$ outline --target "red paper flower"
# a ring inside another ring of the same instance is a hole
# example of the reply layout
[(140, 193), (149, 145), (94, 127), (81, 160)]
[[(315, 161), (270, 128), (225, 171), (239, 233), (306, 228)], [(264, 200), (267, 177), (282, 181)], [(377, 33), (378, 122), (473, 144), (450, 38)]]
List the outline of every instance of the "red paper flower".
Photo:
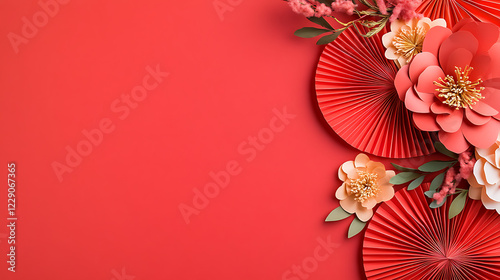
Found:
[(363, 246), (363, 262), (367, 279), (371, 280), (380, 279), (500, 279), (500, 215), (494, 211), (490, 211), (484, 208), (480, 201), (468, 200), (462, 213), (452, 219), (448, 219), (448, 211), (450, 204), (450, 198), (442, 207), (435, 209), (429, 208), (424, 192), (430, 184), (424, 184), (423, 186), (411, 191), (402, 189), (396, 193), (393, 199), (382, 204), (376, 211), (366, 230)]
[(489, 23), (477, 23), (470, 19), (465, 19), (458, 23), (453, 30), (442, 27), (435, 27), (429, 30), (423, 43), (423, 52), (414, 57), (411, 63), (401, 68), (396, 77), (395, 83), (399, 96), (405, 103), (406, 108), (414, 112), (413, 117), (416, 126), (424, 131), (439, 131), (439, 139), (449, 150), (460, 153), (466, 150), (470, 144), (480, 148), (486, 148), (495, 143), (500, 129), (499, 115), (500, 109), (500, 90), (496, 88), (500, 74), (500, 30), (496, 25)]

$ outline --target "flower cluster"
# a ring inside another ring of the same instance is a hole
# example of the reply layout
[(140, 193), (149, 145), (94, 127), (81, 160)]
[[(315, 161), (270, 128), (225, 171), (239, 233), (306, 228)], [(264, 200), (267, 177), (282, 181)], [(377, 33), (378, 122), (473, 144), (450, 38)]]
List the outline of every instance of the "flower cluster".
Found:
[(289, 0), (288, 3), (294, 12), (304, 15), (306, 17), (317, 17), (330, 16), (332, 12), (332, 9), (324, 4), (317, 1), (311, 0)]
[(472, 173), (473, 168), (476, 161), (471, 152), (467, 151), (459, 155), (458, 162), (459, 163), (458, 174), (454, 168), (450, 168), (446, 173), (444, 181), (440, 189), (440, 191), (433, 194), (433, 198), (438, 205), (442, 204), (443, 200), (448, 196), (456, 193), (456, 189), (463, 179), (467, 180)]
[(383, 14), (387, 14), (386, 6), (392, 8), (392, 13), (389, 20), (392, 22), (398, 19), (405, 21), (409, 21), (413, 19), (418, 19), (422, 18), (422, 15), (417, 13), (416, 10), (422, 2), (422, 0), (387, 0), (382, 7), (383, 0), (377, 0), (379, 8)]

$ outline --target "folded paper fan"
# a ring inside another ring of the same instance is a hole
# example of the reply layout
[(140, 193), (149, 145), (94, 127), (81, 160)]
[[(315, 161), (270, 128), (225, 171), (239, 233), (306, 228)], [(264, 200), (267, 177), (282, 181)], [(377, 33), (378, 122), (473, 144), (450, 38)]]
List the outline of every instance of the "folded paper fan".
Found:
[(359, 36), (353, 28), (348, 28), (333, 42), (326, 46), (320, 58), (317, 69), (315, 82), (318, 103), (325, 119), (336, 133), (348, 143), (359, 150), (378, 156), (393, 158), (405, 158), (426, 155), (434, 152), (432, 135), (417, 129), (412, 122), (411, 114), (400, 99), (394, 86), (394, 79), (398, 68), (384, 57), (385, 49), (381, 41), (381, 36), (386, 32), (381, 32), (367, 39)]
[(469, 199), (462, 213), (452, 219), (448, 219), (449, 200), (440, 208), (432, 209), (427, 205), (428, 201), (423, 192), (428, 188), (428, 183), (410, 192), (405, 189), (398, 191), (393, 199), (381, 205), (377, 210), (369, 224), (365, 235), (363, 247), (363, 257), (365, 272), (368, 279), (500, 279), (500, 216), (494, 211), (485, 209), (481, 202)]
[(478, 21), (490, 22), (500, 26), (500, 1), (496, 0), (423, 0), (417, 11), (418, 12), (431, 19), (444, 18), (447, 22), (449, 26), (453, 26), (460, 20), (464, 18), (472, 18)]

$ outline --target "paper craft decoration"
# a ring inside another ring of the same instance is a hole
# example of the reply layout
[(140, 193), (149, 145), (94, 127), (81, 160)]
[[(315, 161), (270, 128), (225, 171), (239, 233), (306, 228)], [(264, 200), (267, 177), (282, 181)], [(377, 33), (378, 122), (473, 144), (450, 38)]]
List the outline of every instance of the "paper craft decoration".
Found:
[(449, 26), (454, 26), (459, 21), (464, 18), (472, 18), (477, 21), (488, 22), (494, 23), (500, 26), (500, 2), (496, 0), (423, 0), (419, 7), (417, 8), (417, 12), (421, 13), (425, 16), (433, 19), (444, 18), (447, 22)]
[(431, 154), (435, 151), (433, 146), (434, 138), (430, 133), (418, 130), (412, 123), (411, 114), (399, 98), (394, 85), (394, 79), (398, 70), (394, 63), (388, 61), (384, 56), (385, 50), (380, 38), (385, 31), (368, 38), (361, 37), (352, 28), (346, 30), (332, 43), (326, 46), (321, 56), (317, 69), (315, 82), (318, 103), (324, 117), (335, 132), (349, 144), (362, 151), (379, 156), (393, 158), (403, 158), (414, 157)]
[(467, 200), (463, 213), (452, 219), (448, 219), (449, 201), (442, 207), (434, 209), (428, 207), (424, 191), (428, 189), (428, 184), (423, 184), (420, 188), (410, 191), (403, 189), (397, 192), (393, 199), (381, 205), (376, 211), (365, 234), (363, 249), (363, 259), (366, 276), (369, 280), (376, 279), (500, 279), (500, 216), (496, 212), (485, 209), (480, 201)]

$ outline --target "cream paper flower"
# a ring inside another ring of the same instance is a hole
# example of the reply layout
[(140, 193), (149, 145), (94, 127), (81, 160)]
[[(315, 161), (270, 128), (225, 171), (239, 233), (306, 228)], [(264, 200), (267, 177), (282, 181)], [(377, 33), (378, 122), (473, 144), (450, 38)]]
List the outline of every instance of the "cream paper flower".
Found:
[(415, 18), (407, 22), (400, 20), (393, 21), (391, 25), (391, 31), (382, 36), (382, 42), (387, 49), (385, 53), (386, 58), (390, 60), (395, 60), (399, 65), (401, 67), (409, 63), (414, 56), (422, 52), (423, 42), (429, 29), (436, 26), (446, 27), (446, 21), (443, 19), (437, 19), (433, 21), (425, 17), (420, 19)]

